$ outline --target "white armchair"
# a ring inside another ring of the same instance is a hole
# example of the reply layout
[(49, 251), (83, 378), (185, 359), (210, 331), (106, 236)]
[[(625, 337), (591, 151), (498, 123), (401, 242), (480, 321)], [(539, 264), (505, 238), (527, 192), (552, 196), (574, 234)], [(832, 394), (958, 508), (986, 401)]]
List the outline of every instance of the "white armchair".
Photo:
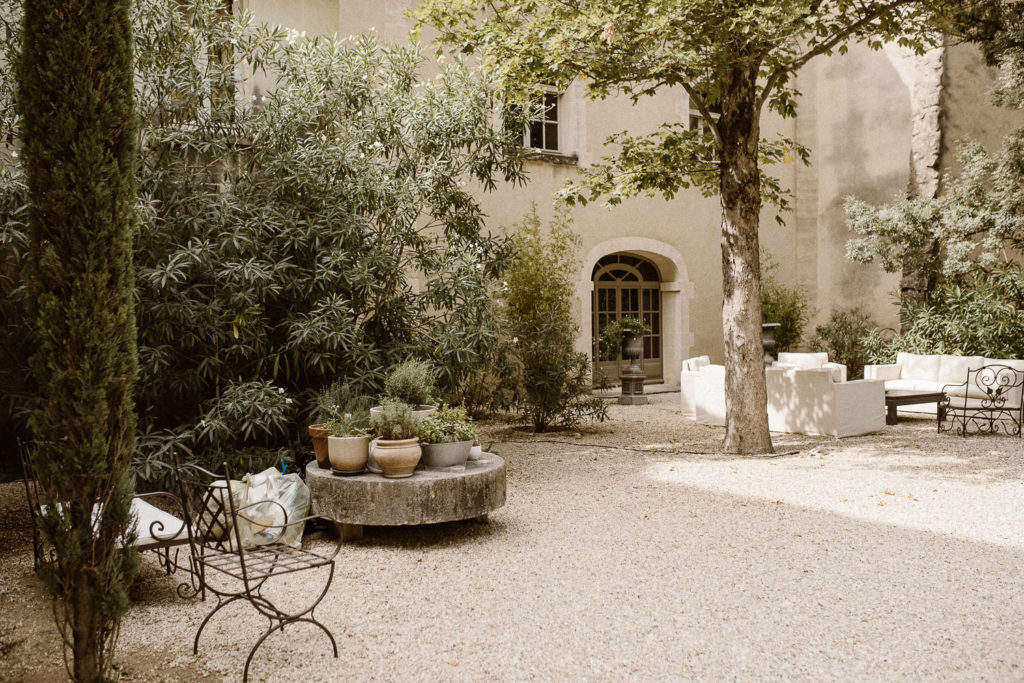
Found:
[(710, 365), (709, 356), (705, 355), (683, 360), (680, 376), (680, 389), (682, 413), (685, 418), (692, 420), (696, 419), (696, 394), (697, 380), (701, 370)]
[(842, 437), (882, 431), (885, 425), (885, 393), (884, 382), (877, 380), (859, 380), (848, 382), (834, 382), (834, 369), (824, 368), (805, 369), (781, 367), (766, 368), (769, 427), (773, 431)]
[[(881, 431), (885, 425), (884, 382), (877, 380), (835, 381), (836, 369), (827, 367), (803, 369), (789, 366), (766, 367), (769, 428), (773, 431), (842, 437)], [(684, 414), (688, 406), (692, 406), (692, 418), (699, 424), (721, 426), (725, 425), (724, 367), (719, 365), (705, 365), (699, 370), (690, 372), (682, 386)]]

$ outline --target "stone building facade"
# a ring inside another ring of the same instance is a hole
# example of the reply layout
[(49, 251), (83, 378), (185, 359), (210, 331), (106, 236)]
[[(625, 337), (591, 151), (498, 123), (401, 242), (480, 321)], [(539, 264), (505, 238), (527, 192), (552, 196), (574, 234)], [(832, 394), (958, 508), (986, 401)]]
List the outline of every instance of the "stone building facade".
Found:
[[(901, 283), (898, 275), (884, 275), (877, 267), (854, 264), (845, 258), (845, 241), (850, 237), (841, 203), (849, 194), (877, 204), (906, 193), (933, 195), (940, 190), (942, 174), (955, 169), (955, 140), (970, 136), (993, 148), (1010, 125), (1021, 125), (1020, 114), (988, 105), (984, 95), (993, 75), (973, 46), (953, 46), (917, 58), (893, 46), (877, 52), (853, 45), (846, 55), (815, 59), (799, 73), (795, 85), (802, 94), (797, 118), (784, 120), (769, 114), (762, 126), (766, 138), (780, 132), (811, 148), (811, 165), (783, 164), (770, 169), (793, 194), (792, 210), (784, 216), (785, 226), (777, 225), (771, 206), (762, 215), (761, 242), (779, 264), (776, 274), (785, 284), (805, 286), (817, 313), (812, 325), (826, 318), (834, 308), (861, 307), (883, 326), (896, 326), (898, 313), (894, 297)], [(674, 382), (683, 358), (706, 353), (717, 363), (723, 359), (720, 223), (720, 202), (690, 189), (669, 202), (659, 198), (636, 198), (613, 208), (591, 205), (573, 209), (574, 225), (583, 242), (575, 277), (580, 327), (577, 349), (590, 353), (598, 321), (626, 313), (645, 314), (658, 325), (646, 343), (644, 367), (649, 378)], [(668, 121), (689, 121), (693, 113), (683, 89), (663, 91), (633, 107), (626, 98), (587, 102), (578, 83), (557, 95), (557, 114), (528, 141), (532, 146), (554, 148), (529, 162), (530, 184), (480, 196), (492, 229), (517, 222), (534, 202), (544, 220), (552, 215), (552, 194), (580, 168), (604, 156), (603, 142), (609, 134), (624, 130), (641, 133)], [(405, 42), (413, 22), (403, 14), (413, 3), (408, 0), (241, 0), (257, 19), (313, 34), (355, 35), (373, 29), (382, 42)], [(599, 367), (614, 377), (614, 367), (599, 363)]]

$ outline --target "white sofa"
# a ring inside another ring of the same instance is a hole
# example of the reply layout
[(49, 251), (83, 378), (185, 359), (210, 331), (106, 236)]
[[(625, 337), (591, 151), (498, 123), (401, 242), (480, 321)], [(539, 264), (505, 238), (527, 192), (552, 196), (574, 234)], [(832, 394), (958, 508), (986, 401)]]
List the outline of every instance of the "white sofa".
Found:
[[(835, 382), (836, 369), (832, 368), (802, 368), (782, 365), (766, 368), (769, 427), (772, 431), (843, 437), (881, 431), (885, 425), (884, 382), (861, 380), (849, 382)], [(683, 414), (701, 425), (725, 426), (724, 365), (700, 364), (698, 370), (685, 370), (681, 382)]]
[(683, 360), (680, 376), (680, 389), (683, 417), (692, 420), (696, 419), (696, 404), (695, 397), (696, 393), (697, 379), (701, 370), (711, 364), (708, 355)]
[[(983, 398), (985, 394), (977, 387), (956, 387), (947, 385), (957, 385), (966, 383), (968, 369), (977, 369), (987, 365), (1005, 365), (1024, 372), (1024, 360), (1014, 359), (992, 359), (980, 356), (963, 356), (943, 354), (916, 354), (899, 352), (895, 364), (875, 365), (866, 365), (864, 369), (866, 379), (884, 380), (886, 390), (946, 391), (947, 395), (954, 397)], [(899, 412), (936, 414), (937, 402), (899, 406)]]

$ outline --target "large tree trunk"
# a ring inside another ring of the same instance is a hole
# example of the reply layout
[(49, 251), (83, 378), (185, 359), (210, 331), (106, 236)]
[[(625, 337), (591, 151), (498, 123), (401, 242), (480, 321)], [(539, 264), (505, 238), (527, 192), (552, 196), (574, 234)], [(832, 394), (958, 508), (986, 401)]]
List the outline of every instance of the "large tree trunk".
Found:
[(725, 379), (726, 433), (724, 448), (729, 453), (768, 453), (773, 451), (767, 420), (767, 400), (763, 356), (758, 228), (761, 203), (758, 162), (759, 114), (756, 104), (756, 66), (749, 72), (737, 70), (731, 85), (722, 96), (722, 113), (718, 125), (722, 146), (720, 152), (720, 192), (722, 211), (723, 320), (726, 374)]

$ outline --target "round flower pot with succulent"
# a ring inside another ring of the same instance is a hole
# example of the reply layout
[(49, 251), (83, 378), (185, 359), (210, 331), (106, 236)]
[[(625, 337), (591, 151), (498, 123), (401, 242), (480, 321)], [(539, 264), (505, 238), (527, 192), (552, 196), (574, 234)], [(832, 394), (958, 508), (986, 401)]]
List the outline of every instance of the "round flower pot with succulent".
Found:
[(381, 405), (381, 410), (370, 414), (370, 429), (378, 437), (371, 456), (383, 476), (389, 478), (401, 478), (411, 476), (422, 455), (418, 435), (421, 419), (414, 414), (411, 406), (401, 401), (387, 400)]
[(441, 468), (464, 466), (470, 455), (476, 436), (476, 429), (463, 407), (444, 407), (435, 413), (424, 418), (420, 425), (419, 433), (423, 455), (423, 463), (426, 467)]
[(341, 420), (333, 420), (326, 423), (331, 435), (327, 439), (330, 466), (334, 472), (341, 474), (355, 474), (365, 470), (369, 453), (370, 437), (364, 427), (360, 426), (351, 414), (345, 413)]

